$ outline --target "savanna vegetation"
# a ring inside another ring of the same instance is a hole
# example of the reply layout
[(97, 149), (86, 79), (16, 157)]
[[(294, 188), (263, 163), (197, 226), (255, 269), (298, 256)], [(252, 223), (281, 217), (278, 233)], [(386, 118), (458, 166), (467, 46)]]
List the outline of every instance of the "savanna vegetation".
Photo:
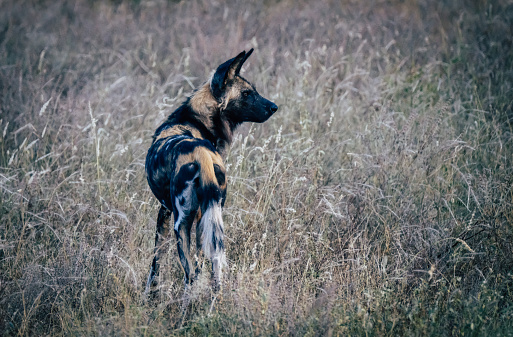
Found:
[[(0, 330), (3, 335), (137, 335), (152, 336), (185, 335), (412, 336), (512, 336), (513, 328), (513, 2), (505, 0), (405, 1), (238, 1), (63, 1), (3, 0), (0, 4)], [(145, 181), (144, 162), (154, 129), (222, 62), (251, 47), (256, 49), (244, 68), (244, 74), (264, 96), (279, 104), (280, 109), (266, 124), (241, 126), (233, 144), (225, 151), (229, 188), (224, 215), (229, 271), (221, 294), (210, 293), (208, 265), (192, 291), (189, 303), (183, 301), (183, 275), (173, 243), (161, 267), (158, 295), (146, 300), (142, 295), (152, 256), (158, 205)]]

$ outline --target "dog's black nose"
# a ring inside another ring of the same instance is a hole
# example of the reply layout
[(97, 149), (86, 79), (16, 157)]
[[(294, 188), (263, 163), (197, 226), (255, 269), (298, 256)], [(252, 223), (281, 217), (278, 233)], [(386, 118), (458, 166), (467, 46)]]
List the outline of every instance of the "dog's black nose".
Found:
[(277, 105), (273, 103), (270, 107), (271, 112), (274, 113), (278, 110), (278, 106)]

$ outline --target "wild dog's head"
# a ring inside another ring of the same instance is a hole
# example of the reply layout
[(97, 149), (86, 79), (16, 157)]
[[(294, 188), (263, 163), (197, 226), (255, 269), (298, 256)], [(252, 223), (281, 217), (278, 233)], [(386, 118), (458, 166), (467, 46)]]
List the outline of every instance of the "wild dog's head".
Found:
[(212, 93), (214, 97), (220, 104), (223, 115), (232, 122), (238, 124), (244, 122), (256, 122), (260, 123), (264, 122), (275, 113), (279, 109), (277, 105), (261, 96), (256, 90), (254, 86), (241, 76), (239, 74), (243, 64), (253, 52), (253, 48), (248, 52), (243, 51), (235, 57), (220, 65), (213, 76), (210, 83)]

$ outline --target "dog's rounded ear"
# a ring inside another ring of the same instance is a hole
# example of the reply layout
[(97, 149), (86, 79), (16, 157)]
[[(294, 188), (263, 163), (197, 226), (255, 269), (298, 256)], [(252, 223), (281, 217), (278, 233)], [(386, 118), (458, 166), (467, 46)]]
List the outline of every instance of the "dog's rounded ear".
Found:
[(247, 52), (243, 51), (235, 57), (225, 62), (218, 67), (216, 71), (211, 80), (211, 89), (213, 94), (215, 98), (219, 100), (221, 98), (226, 86), (227, 82), (233, 79), (237, 75), (238, 75), (244, 63), (253, 51), (253, 47), (251, 50)]

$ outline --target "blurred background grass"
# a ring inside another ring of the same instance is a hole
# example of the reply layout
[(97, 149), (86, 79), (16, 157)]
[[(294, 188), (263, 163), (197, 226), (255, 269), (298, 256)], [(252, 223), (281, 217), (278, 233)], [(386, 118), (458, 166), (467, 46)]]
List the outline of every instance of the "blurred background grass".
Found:
[[(22, 1), (7, 0), (0, 3), (0, 329), (3, 335), (486, 335), (513, 335), (513, 177), (512, 166), (513, 4), (509, 1), (270, 1)], [(229, 178), (229, 194), (224, 213), (230, 269), (222, 300), (212, 308), (209, 289), (197, 290), (186, 312), (182, 313), (183, 277), (173, 244), (161, 268), (159, 296), (148, 303), (140, 296), (151, 260), (158, 204), (145, 182), (144, 161), (154, 130), (222, 62), (249, 47), (257, 49), (245, 66), (244, 76), (281, 108), (266, 124), (241, 126), (234, 142), (225, 154)]]

